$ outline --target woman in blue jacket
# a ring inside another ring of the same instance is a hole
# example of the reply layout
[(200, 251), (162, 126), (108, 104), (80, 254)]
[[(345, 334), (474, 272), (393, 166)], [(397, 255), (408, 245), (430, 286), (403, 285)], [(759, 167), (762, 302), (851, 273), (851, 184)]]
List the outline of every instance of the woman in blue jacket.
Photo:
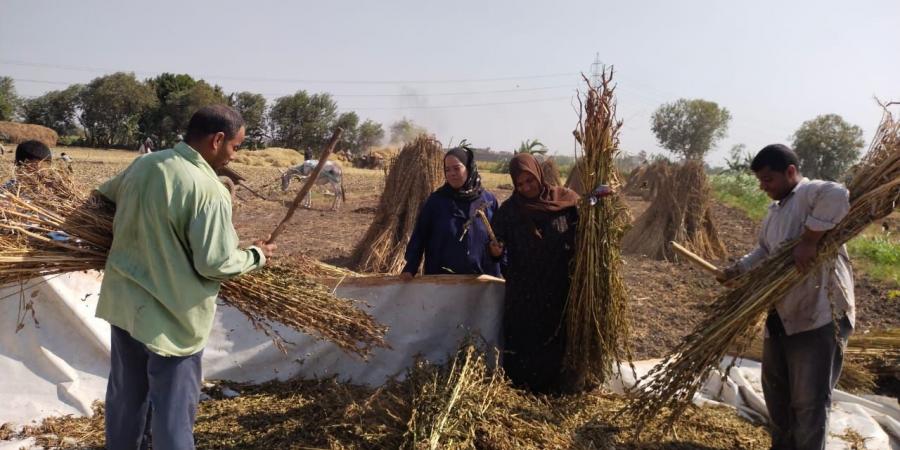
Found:
[(488, 253), (489, 237), (483, 221), (477, 217), (476, 211), (482, 209), (490, 221), (499, 205), (494, 195), (482, 188), (472, 150), (464, 147), (449, 149), (444, 158), (445, 184), (430, 195), (421, 209), (416, 224), (405, 253), (406, 264), (401, 275), (404, 279), (410, 279), (417, 273), (424, 253), (423, 274), (484, 274), (500, 277), (500, 262)]

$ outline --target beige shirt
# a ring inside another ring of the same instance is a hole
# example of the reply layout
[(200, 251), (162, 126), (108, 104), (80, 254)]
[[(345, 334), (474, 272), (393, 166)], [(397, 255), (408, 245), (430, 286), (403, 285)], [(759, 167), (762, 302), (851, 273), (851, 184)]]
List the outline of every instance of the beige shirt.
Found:
[[(845, 217), (849, 210), (849, 192), (844, 186), (833, 182), (803, 178), (788, 196), (771, 204), (760, 228), (758, 247), (740, 259), (737, 263), (742, 272), (746, 272), (779, 250), (780, 246), (801, 236), (806, 228), (815, 231), (824, 231), (832, 229)], [(836, 258), (823, 264), (818, 274), (812, 274), (776, 303), (776, 309), (783, 323), (786, 333), (790, 335), (818, 328), (827, 324), (837, 317), (846, 314), (851, 324), (855, 324), (855, 305), (852, 271), (846, 247), (842, 245)]]

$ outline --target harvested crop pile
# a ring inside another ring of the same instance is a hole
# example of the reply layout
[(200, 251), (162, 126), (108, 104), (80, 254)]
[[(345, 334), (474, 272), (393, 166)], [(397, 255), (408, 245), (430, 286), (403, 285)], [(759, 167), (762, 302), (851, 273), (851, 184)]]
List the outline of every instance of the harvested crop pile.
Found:
[(443, 153), (441, 143), (432, 137), (421, 135), (413, 141), (405, 145), (391, 164), (385, 180), (385, 186), (374, 218), (366, 233), (356, 246), (351, 257), (352, 265), (359, 272), (387, 273), (399, 274), (405, 262), (404, 257), (405, 249), (413, 230), (420, 209), (427, 197), (443, 183)]
[(544, 177), (544, 181), (551, 186), (561, 186), (562, 184), (559, 167), (554, 157), (550, 157), (541, 162), (541, 166)]
[(58, 135), (54, 130), (40, 125), (26, 124), (4, 121), (0, 121), (0, 136), (5, 136), (5, 139), (12, 143), (16, 144), (30, 140), (36, 140), (41, 142), (50, 147), (54, 147), (57, 145)]
[(649, 201), (655, 198), (660, 185), (660, 181), (667, 178), (670, 168), (671, 163), (664, 160), (660, 160), (647, 164), (643, 164), (633, 169), (627, 178), (625, 185), (624, 192), (627, 195), (635, 195)]
[[(764, 428), (750, 424), (728, 408), (691, 408), (678, 430), (678, 438), (661, 441), (655, 446), (629, 444), (626, 422), (612, 417), (623, 401), (620, 397), (600, 391), (561, 397), (536, 397), (513, 388), (502, 373), (491, 369), (490, 360), (475, 346), (467, 343), (447, 364), (437, 365), (421, 362), (413, 367), (403, 382), (391, 382), (377, 389), (337, 382), (333, 379), (277, 382), (254, 386), (229, 386), (242, 393), (239, 397), (227, 399), (210, 392), (217, 399), (201, 403), (194, 435), (199, 449), (279, 449), (283, 448), (380, 449), (633, 449), (642, 448), (767, 449), (769, 440)], [(27, 429), (25, 435), (36, 436), (41, 445), (59, 445), (66, 436), (76, 439), (78, 448), (103, 446), (103, 407), (98, 405), (92, 418), (51, 418)]]
[(726, 252), (724, 245), (720, 239), (711, 215), (712, 197), (702, 161), (688, 161), (659, 173), (660, 178), (656, 194), (646, 211), (638, 218), (622, 240), (623, 250), (628, 253), (641, 255), (660, 260), (671, 260), (676, 256), (669, 242), (675, 241), (704, 258), (715, 259), (724, 257)]

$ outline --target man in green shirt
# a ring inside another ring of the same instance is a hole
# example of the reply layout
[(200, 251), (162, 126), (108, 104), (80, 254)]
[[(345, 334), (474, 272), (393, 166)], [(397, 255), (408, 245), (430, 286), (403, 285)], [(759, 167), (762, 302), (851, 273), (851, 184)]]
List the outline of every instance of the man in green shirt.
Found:
[(201, 108), (190, 120), (185, 141), (172, 148), (136, 159), (126, 170), (101, 185), (97, 192), (116, 204), (113, 239), (106, 265), (96, 315), (112, 324), (111, 368), (106, 399), (106, 444), (109, 449), (136, 449), (146, 447), (145, 429), (149, 419), (155, 449), (194, 449), (192, 431), (200, 392), (202, 351), (210, 333), (216, 307), (215, 302), (221, 282), (263, 266), (276, 247), (260, 240), (248, 249), (240, 249), (231, 218), (231, 197), (214, 172), (233, 160), (245, 134), (243, 120), (237, 112), (223, 104)]

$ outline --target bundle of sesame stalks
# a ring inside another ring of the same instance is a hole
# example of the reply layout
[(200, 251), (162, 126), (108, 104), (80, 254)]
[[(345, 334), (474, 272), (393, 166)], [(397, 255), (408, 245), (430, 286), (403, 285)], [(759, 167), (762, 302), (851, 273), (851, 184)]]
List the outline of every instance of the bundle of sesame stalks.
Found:
[[(787, 244), (765, 262), (734, 280), (734, 286), (714, 301), (706, 318), (678, 345), (674, 351), (648, 373), (633, 390), (634, 396), (623, 410), (635, 423), (637, 435), (661, 414), (664, 422), (662, 429), (671, 430), (676, 420), (683, 414), (703, 382), (719, 365), (722, 358), (731, 347), (743, 353), (758, 332), (763, 315), (806, 277), (795, 269), (792, 253), (796, 240)], [(820, 266), (833, 262), (840, 247), (875, 221), (891, 214), (900, 198), (900, 122), (895, 121), (888, 109), (884, 106), (884, 115), (867, 154), (854, 170), (852, 180), (847, 186), (850, 193), (850, 211), (844, 219), (821, 239), (815, 267), (806, 273), (818, 273)]]
[(863, 334), (852, 335), (845, 351), (848, 359), (866, 367), (874, 376), (883, 377), (900, 381), (900, 328), (891, 328), (883, 330), (878, 330)]
[[(68, 173), (61, 170), (45, 169), (28, 174), (20, 174), (18, 186), (12, 191), (0, 191), (0, 284), (22, 282), (33, 278), (76, 271), (103, 270), (112, 239), (114, 206), (98, 196), (85, 195), (88, 190), (77, 185)], [(282, 351), (286, 351), (285, 343), (275, 327), (277, 323), (331, 341), (345, 350), (365, 357), (373, 347), (385, 346), (384, 335), (386, 330), (352, 301), (335, 297), (327, 288), (314, 281), (301, 267), (285, 265), (263, 268), (222, 283), (221, 297), (248, 317), (256, 327), (267, 334)]]
[[(579, 221), (577, 231), (575, 260), (570, 270), (571, 282), (565, 311), (566, 349), (565, 362), (573, 377), (576, 389), (595, 382), (602, 383), (609, 379), (620, 362), (631, 360), (629, 342), (630, 324), (627, 308), (627, 296), (622, 275), (622, 261), (619, 248), (621, 238), (630, 221), (630, 215), (620, 196), (614, 195), (600, 199), (595, 203), (588, 197), (581, 198), (578, 208)], [(619, 144), (618, 133), (622, 123), (615, 118), (616, 106), (612, 82), (613, 71), (603, 72), (599, 86), (594, 86), (587, 80), (587, 96), (575, 135), (582, 148), (581, 164), (575, 166), (588, 194), (602, 183), (617, 191), (620, 184), (614, 163)]]
[(551, 186), (562, 186), (561, 176), (559, 166), (554, 157), (551, 156), (543, 160), (541, 163), (542, 172), (544, 176), (544, 181)]
[(622, 248), (625, 253), (642, 255), (659, 260), (674, 260), (676, 254), (670, 243), (674, 241), (681, 243), (691, 251), (705, 258), (721, 258), (725, 256), (726, 250), (720, 238), (712, 216), (712, 197), (703, 162), (696, 160), (687, 160), (678, 164), (665, 163), (656, 165), (656, 193), (644, 213), (637, 218), (622, 240)]
[(406, 144), (391, 164), (385, 180), (385, 185), (375, 216), (364, 237), (358, 243), (351, 256), (355, 269), (362, 272), (399, 274), (405, 263), (405, 250), (413, 231), (419, 211), (427, 198), (443, 181), (443, 152), (441, 143), (433, 137), (423, 134), (411, 142)]

